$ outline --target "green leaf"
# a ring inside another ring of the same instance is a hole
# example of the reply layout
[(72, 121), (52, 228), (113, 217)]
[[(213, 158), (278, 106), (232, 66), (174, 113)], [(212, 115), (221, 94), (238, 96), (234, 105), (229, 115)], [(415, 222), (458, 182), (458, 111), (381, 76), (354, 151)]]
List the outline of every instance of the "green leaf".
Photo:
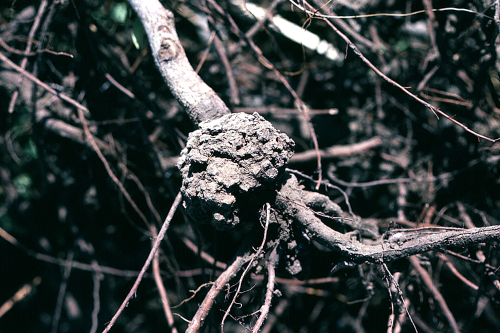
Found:
[(128, 16), (128, 12), (129, 8), (127, 4), (123, 2), (119, 3), (115, 3), (111, 9), (110, 14), (111, 19), (115, 21), (117, 23), (124, 24), (126, 21)]
[(136, 49), (142, 49), (144, 46), (146, 39), (146, 35), (144, 29), (140, 20), (136, 19), (133, 26), (132, 33), (132, 41)]

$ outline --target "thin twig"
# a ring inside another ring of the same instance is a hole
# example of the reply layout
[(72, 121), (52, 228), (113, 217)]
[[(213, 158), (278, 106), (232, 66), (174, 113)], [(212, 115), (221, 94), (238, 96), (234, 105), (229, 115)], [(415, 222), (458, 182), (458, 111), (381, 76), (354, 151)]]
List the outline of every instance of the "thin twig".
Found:
[(135, 277), (139, 275), (139, 271), (121, 270), (106, 266), (96, 266), (87, 264), (75, 261), (70, 261), (63, 259), (36, 252), (28, 248), (17, 240), (17, 239), (5, 231), (4, 229), (0, 228), (0, 237), (13, 245), (21, 250), (27, 255), (41, 261), (61, 266), (71, 265), (71, 267), (79, 270), (91, 272), (100, 272), (111, 275), (115, 276), (126, 277)]
[(96, 143), (87, 125), (86, 120), (83, 114), (82, 110), (78, 109), (79, 118), (81, 122), (86, 136), (95, 151), (99, 157), (112, 181), (117, 185), (121, 192), (129, 203), (139, 216), (146, 226), (150, 224), (148, 220), (139, 208), (123, 185), (114, 174), (109, 164)]
[(154, 257), (163, 239), (171, 221), (182, 199), (182, 194), (179, 192), (176, 197), (165, 220), (153, 246), (146, 261), (143, 266), (132, 288), (111, 320), (107, 326), (104, 330), (103, 333), (109, 332), (121, 313), (126, 307), (128, 303), (137, 291), (139, 285)]
[(282, 0), (273, 0), (270, 4), (266, 6), (266, 12), (263, 18), (254, 23), (254, 24), (245, 34), (247, 38), (252, 38), (258, 31), (261, 28), (265, 30), (265, 25), (268, 20), (272, 19), (273, 15), (278, 4), (279, 4), (284, 1)]
[[(256, 112), (260, 114), (267, 114), (280, 116), (284, 116), (301, 115), (302, 113), (301, 111), (294, 108), (284, 108), (272, 106), (266, 107), (237, 107), (232, 110), (235, 112), (243, 112), (252, 114), (252, 113)], [(339, 110), (335, 108), (329, 109), (309, 109), (308, 112), (311, 115), (337, 115), (339, 112)]]
[[(369, 61), (351, 40), (326, 18), (322, 18), (335, 32), (339, 36), (341, 37), (354, 52), (366, 64), (378, 75), (386, 81), (398, 88), (406, 94), (420, 103), (426, 107), (434, 113), (438, 118), (438, 114), (444, 117), (457, 125), (461, 127), (466, 131), (478, 137), (491, 142), (497, 142), (500, 138), (493, 139), (480, 134), (470, 129), (466, 126), (432, 105), (420, 98), (415, 95), (395, 81), (390, 78), (383, 73), (374, 65)], [(316, 16), (319, 15), (316, 13), (312, 13)], [(301, 8), (305, 11), (305, 9)]]
[(412, 266), (415, 268), (427, 289), (433, 296), (437, 303), (441, 309), (451, 328), (455, 333), (459, 333), (460, 331), (459, 327), (444, 298), (438, 290), (437, 286), (433, 282), (431, 277), (427, 271), (421, 266), (419, 260), (414, 256), (410, 256), (409, 260)]
[[(27, 64), (28, 58), (27, 58), (31, 51), (32, 44), (34, 39), (34, 36), (40, 24), (41, 19), (45, 11), (46, 5), (47, 7), (48, 2), (47, 0), (43, 0), (40, 4), (38, 11), (28, 36), (26, 48), (24, 52), (24, 56), (19, 67), (20, 69), (25, 70)], [(16, 90), (14, 92), (9, 103), (8, 112), (11, 113), (14, 111), (14, 107), (19, 93), (19, 88), (22, 82), (22, 78), (21, 77), (17, 84)]]
[(69, 263), (65, 266), (63, 275), (59, 290), (55, 308), (55, 312), (52, 320), (52, 324), (51, 333), (57, 333), (62, 310), (66, 295), (66, 291), (68, 283), (69, 278), (72, 271), (71, 262), (73, 259), (74, 254), (71, 250), (67, 257), (67, 262)]
[[(425, 10), (418, 10), (413, 12), (405, 13), (377, 13), (371, 14), (349, 15), (328, 15), (319, 13), (315, 10), (316, 11), (311, 11), (306, 9), (293, 0), (287, 0), (291, 3), (296, 7), (302, 10), (306, 13), (313, 16), (321, 18), (328, 18), (351, 19), (359, 18), (376, 17), (408, 17), (427, 12)], [(448, 7), (442, 8), (432, 9), (433, 12), (443, 12), (450, 11), (470, 13), (475, 15), (493, 20), (496, 20), (492, 17), (476, 11), (464, 8)]]
[(243, 265), (254, 257), (248, 253), (248, 248), (252, 246), (247, 242), (243, 242), (233, 262), (217, 279), (210, 290), (207, 294), (195, 315), (192, 319), (185, 333), (193, 333), (198, 332), (204, 323), (205, 319), (214, 303), (216, 298), (225, 286), (230, 280), (243, 266)]
[(15, 70), (28, 79), (44, 89), (50, 93), (56, 96), (74, 106), (80, 110), (84, 110), (87, 114), (89, 112), (87, 108), (73, 99), (53, 89), (33, 75), (14, 63), (10, 59), (0, 52), (0, 60), (3, 61), (7, 65)]
[(97, 332), (98, 326), (98, 316), (100, 309), (100, 298), (99, 294), (100, 288), (100, 282), (103, 277), (98, 264), (97, 260), (92, 260), (91, 264), (95, 271), (92, 273), (93, 287), (93, 301), (92, 320), (92, 324), (91, 328), (90, 333), (94, 333)]
[[(407, 307), (405, 305), (405, 301), (403, 297), (403, 293), (401, 288), (399, 285), (398, 280), (401, 273), (396, 273), (395, 276), (391, 273), (389, 269), (385, 263), (382, 263), (381, 265), (384, 271), (389, 277), (390, 282), (389, 283), (389, 292), (391, 292), (391, 286), (393, 286), (393, 290), (401, 301), (401, 303), (404, 307), (405, 312), (407, 313), (415, 331), (416, 332), (418, 333), (418, 331), (409, 312)], [(396, 319), (394, 315), (393, 320), (395, 320)], [(392, 321), (392, 325), (394, 325), (394, 321)]]
[(223, 263), (224, 262), (216, 261), (211, 255), (204, 251), (199, 249), (199, 247), (186, 237), (182, 237), (181, 239), (184, 244), (195, 254), (199, 254), (200, 258), (204, 260), (211, 265), (215, 265), (218, 269), (224, 270), (227, 268), (227, 264)]
[(446, 265), (455, 276), (459, 279), (466, 285), (472, 289), (476, 291), (480, 288), (475, 284), (466, 278), (458, 271), (450, 260), (442, 253), (437, 253), (437, 255)]
[(11, 47), (1, 38), (0, 39), (0, 46), (1, 46), (6, 50), (11, 53), (19, 55), (22, 55), (26, 57), (31, 57), (37, 55), (41, 53), (48, 53), (53, 55), (62, 56), (66, 56), (72, 58), (73, 58), (73, 55), (65, 52), (58, 52), (47, 49), (38, 50), (35, 52), (31, 52), (27, 53), (24, 51), (19, 50)]
[[(214, 36), (214, 45), (217, 53), (225, 71), (229, 86), (230, 94), (230, 101), (232, 105), (240, 105), (240, 99), (237, 85), (232, 68), (228, 59), (224, 45), (221, 39), (220, 39), (216, 33)], [(214, 24), (213, 18), (209, 16), (209, 21), (213, 21), (210, 23)]]
[[(413, 317), (410, 317), (410, 315), (409, 311), (404, 311), (399, 314), (399, 315), (394, 326), (392, 333), (401, 333), (402, 331), (402, 325), (405, 320), (407, 314), (411, 319), (416, 332), (418, 333), (415, 322), (413, 321)], [(410, 305), (410, 301), (408, 297), (404, 298), (403, 306), (407, 309), (408, 309)]]
[(252, 333), (257, 333), (267, 317), (270, 309), (274, 290), (275, 279), (276, 277), (275, 268), (279, 260), (279, 256), (277, 252), (277, 247), (275, 247), (271, 253), (267, 262), (268, 280), (264, 304), (261, 306), (260, 313), (261, 313), (257, 321), (252, 330)]
[(427, 26), (433, 51), (432, 52), (428, 57), (440, 57), (440, 55), (436, 40), (436, 36), (435, 29), (438, 28), (438, 23), (435, 16), (432, 6), (432, 1), (430, 0), (423, 0), (423, 4), (427, 15)]
[[(362, 153), (368, 150), (381, 146), (383, 142), (381, 137), (377, 136), (369, 139), (368, 140), (348, 145), (336, 145), (319, 151), (322, 158), (344, 157)], [(313, 160), (316, 156), (316, 151), (310, 150), (298, 153), (295, 153), (290, 160), (289, 163), (305, 162)]]
[(0, 306), (0, 319), (4, 315), (18, 302), (22, 300), (26, 297), (30, 295), (30, 294), (34, 289), (36, 287), (40, 284), (42, 280), (40, 276), (36, 276), (32, 281), (32, 282), (24, 285), (10, 298), (6, 301)]
[(243, 272), (239, 280), (238, 286), (234, 296), (228, 308), (225, 312), (220, 325), (221, 333), (224, 333), (223, 327), (226, 319), (240, 292), (242, 284), (243, 284), (243, 280), (246, 274), (253, 266), (253, 262), (258, 259), (262, 252), (267, 238), (267, 233), (269, 225), (270, 215), (270, 204), (266, 202), (266, 222), (264, 228), (264, 233), (262, 241), (260, 246), (257, 251), (252, 257), (246, 268)]
[[(165, 314), (166, 319), (171, 332), (176, 333), (178, 332), (174, 324), (174, 320), (171, 309), (169, 303), (167, 294), (161, 275), (160, 271), (159, 258), (159, 252), (157, 251), (153, 259), (153, 265), (152, 265), (154, 280), (159, 292), (161, 301)], [(153, 224), (150, 229), (154, 240), (157, 236), (156, 229)], [(154, 241), (153, 244), (154, 247)]]
[[(348, 209), (349, 213), (354, 220), (355, 216), (355, 215), (353, 211), (347, 194), (344, 190), (337, 186), (329, 183), (328, 180), (325, 180), (320, 183), (319, 182), (317, 183), (323, 185), (326, 187), (334, 189), (340, 192), (343, 196)], [(286, 168), (286, 171), (300, 176), (309, 180), (313, 182), (318, 182), (312, 178), (312, 177), (301, 172), (297, 170)], [(316, 188), (320, 188), (317, 185)]]

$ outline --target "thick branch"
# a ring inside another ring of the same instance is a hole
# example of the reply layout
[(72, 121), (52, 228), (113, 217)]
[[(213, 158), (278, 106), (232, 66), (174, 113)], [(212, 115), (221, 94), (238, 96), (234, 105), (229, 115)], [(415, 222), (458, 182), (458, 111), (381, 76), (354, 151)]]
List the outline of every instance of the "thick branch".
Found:
[(460, 247), (490, 241), (500, 241), (500, 226), (494, 226), (478, 228), (435, 232), (430, 233), (421, 231), (403, 232), (394, 235), (388, 239), (375, 242), (366, 239), (366, 245), (350, 235), (337, 232), (326, 225), (316, 216), (314, 211), (305, 206), (301, 201), (306, 192), (299, 187), (296, 179), (292, 176), (280, 190), (275, 203), (279, 211), (292, 218), (295, 222), (299, 223), (311, 238), (333, 250), (344, 255), (354, 262), (370, 262), (391, 261), (419, 253), (440, 249), (446, 246), (456, 246)]
[(356, 262), (364, 262), (393, 261), (397, 259), (408, 257), (412, 255), (429, 251), (436, 250), (449, 246), (463, 247), (468, 245), (491, 241), (500, 241), (500, 226), (494, 226), (470, 229), (429, 233), (415, 232), (407, 234), (396, 240), (390, 239), (379, 244), (371, 245), (363, 244), (353, 239), (346, 235), (335, 231), (329, 228), (320, 221), (316, 219), (316, 221), (304, 221), (303, 225), (311, 234), (314, 239), (333, 250), (340, 252)]
[(203, 82), (199, 76), (195, 73), (188, 60), (179, 40), (175, 29), (173, 13), (167, 9), (157, 0), (129, 0), (130, 4), (139, 17), (147, 34), (153, 57), (159, 70), (170, 90), (195, 124), (208, 120), (216, 119), (230, 112), (226, 105), (208, 85)]

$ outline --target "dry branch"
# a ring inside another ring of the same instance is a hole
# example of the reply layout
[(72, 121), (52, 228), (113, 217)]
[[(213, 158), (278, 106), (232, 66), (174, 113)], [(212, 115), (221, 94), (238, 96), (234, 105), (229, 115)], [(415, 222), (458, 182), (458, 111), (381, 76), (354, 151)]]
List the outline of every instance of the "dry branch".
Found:
[(173, 13), (156, 0), (129, 0), (130, 4), (139, 17), (147, 34), (155, 63), (170, 90), (195, 124), (208, 120), (217, 118), (230, 112), (226, 105), (216, 94), (194, 71), (188, 60), (179, 40), (176, 32)]
[(172, 219), (181, 201), (182, 195), (178, 193), (164, 222), (160, 230), (146, 261), (145, 262), (133, 286), (117, 311), (113, 317), (104, 330), (103, 333), (109, 332), (121, 313), (126, 307), (128, 303), (133, 296), (137, 291), (139, 285), (153, 259), (164, 237)]
[[(276, 206), (284, 215), (292, 218), (307, 232), (308, 236), (331, 249), (347, 257), (352, 261), (358, 263), (367, 262), (388, 262), (408, 257), (414, 254), (441, 249), (448, 246), (462, 247), (483, 242), (500, 241), (500, 226), (492, 226), (479, 228), (432, 232), (425, 233), (420, 231), (399, 234), (383, 241), (379, 239), (375, 242), (369, 242), (363, 243), (346, 234), (335, 231), (326, 225), (318, 218), (313, 210), (307, 208), (302, 202), (306, 192), (299, 187), (296, 178), (292, 175), (276, 197)], [(366, 232), (367, 225), (350, 225), (360, 232)]]
[(251, 252), (251, 248), (250, 244), (254, 241), (250, 237), (245, 241), (243, 242), (233, 262), (227, 268), (217, 279), (210, 290), (207, 294), (195, 315), (190, 322), (189, 326), (186, 331), (186, 333), (194, 333), (199, 331), (203, 324), (218, 295), (226, 285), (243, 267), (247, 262), (251, 260), (254, 256)]

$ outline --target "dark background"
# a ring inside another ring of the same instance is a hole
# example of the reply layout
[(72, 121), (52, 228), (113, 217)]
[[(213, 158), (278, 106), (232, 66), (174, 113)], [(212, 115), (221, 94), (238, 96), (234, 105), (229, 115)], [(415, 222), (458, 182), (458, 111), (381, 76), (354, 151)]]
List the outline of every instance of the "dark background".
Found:
[[(26, 283), (33, 287), (0, 318), (0, 332), (90, 332), (96, 299), (93, 294), (99, 277), (98, 331), (102, 331), (129, 291), (135, 278), (124, 271), (139, 272), (152, 246), (149, 230), (110, 178), (101, 160), (90, 147), (47, 127), (47, 121), (54, 118), (77, 128), (83, 127), (74, 108), (24, 79), (12, 114), (7, 110), (20, 76), (0, 62), (0, 228), (0, 307)], [(426, 225), (464, 227), (467, 218), (477, 227), (500, 223), (499, 144), (481, 139), (442, 117), (436, 117), (430, 110), (372, 72), (322, 20), (308, 20), (306, 28), (336, 46), (344, 61), (336, 63), (283, 37), (266, 23), (252, 38), (265, 57), (282, 73), (299, 72), (285, 77), (310, 109), (320, 148), (357, 143), (379, 135), (384, 144), (358, 154), (323, 159), (322, 177), (335, 184), (335, 178), (358, 184), (384, 179), (413, 178), (414, 182), (373, 186), (343, 186), (355, 215), (373, 220), (381, 230)], [(85, 105), (91, 113), (85, 116), (93, 135), (113, 149), (104, 157), (150, 224), (160, 227), (180, 186), (180, 175), (174, 164), (193, 126), (166, 87), (156, 69), (139, 22), (125, 1), (74, 0), (61, 3), (49, 1), (34, 38), (33, 55), (29, 56), (26, 68), (43, 82)], [(370, 40), (373, 45), (364, 44), (348, 34), (364, 55), (383, 73), (477, 133), (493, 139), (500, 137), (499, 64), (497, 59), (498, 27), (492, 19), (496, 8), (485, 1), (434, 1), (434, 7), (467, 8), (477, 13), (439, 10), (431, 22), (424, 13), (404, 17), (382, 16), (345, 19), (356, 34)], [(194, 69), (203, 61), (199, 74), (235, 111), (257, 111), (295, 140), (297, 153), (314, 148), (304, 119), (295, 111), (292, 96), (230, 26), (226, 18), (202, 1), (166, 3), (175, 11), (178, 34)], [(311, 262), (309, 280), (331, 276), (329, 283), (297, 285), (285, 270), (278, 270), (277, 290), (268, 320), (270, 332), (385, 332), (395, 296), (387, 290), (388, 277), (380, 265), (363, 264), (331, 274), (332, 266), (346, 259), (313, 243), (305, 254)], [(447, 256), (457, 270), (480, 289), (468, 288), (435, 253), (424, 253), (420, 257), (463, 332), (500, 332), (498, 275), (499, 255), (495, 242), (464, 248), (448, 249), (465, 257)], [(188, 219), (179, 208), (161, 248), (161, 267), (171, 306), (176, 305), (220, 273), (187, 247), (182, 238), (188, 238), (222, 263), (230, 261), (243, 236), (242, 229), (220, 233)], [(392, 274), (396, 274), (411, 316), (420, 332), (451, 332), (447, 319), (406, 259), (387, 264)], [(148, 275), (112, 330), (116, 332), (168, 331), (156, 286)], [(40, 1), (2, 1), (0, 8), (0, 37), (10, 48), (24, 51), (34, 13), (14, 24), (16, 16), (31, 8), (36, 14)], [(240, 296), (241, 307), (233, 310), (224, 331), (242, 332), (256, 321), (251, 314), (262, 305), (266, 280), (262, 274), (245, 281), (246, 292)], [(227, 76), (215, 48), (201, 38), (182, 6), (213, 16), (215, 24), (208, 27), (221, 38), (237, 84), (240, 105), (231, 100)], [(415, 12), (424, 8), (420, 1), (375, 1), (362, 5), (335, 3), (326, 6), (339, 15), (348, 15)], [(181, 332), (187, 326), (180, 316), (191, 319), (207, 290), (206, 286), (190, 301), (174, 309), (176, 325)], [(280, 15), (302, 26), (308, 17), (285, 0), (275, 8)], [(116, 273), (95, 274), (87, 268), (67, 268), (49, 261), (59, 259), (114, 268)], [(205, 332), (216, 332), (230, 298), (220, 299), (207, 322)], [(242, 15), (225, 0), (219, 3), (244, 33), (256, 22)], [(288, 165), (317, 179), (318, 172), (315, 160)], [(347, 210), (345, 199), (338, 189), (319, 189)], [(18, 65), (23, 57), (2, 46), (0, 51)], [(135, 95), (132, 99), (109, 82), (106, 73)], [(434, 22), (435, 45), (428, 33), (418, 31)], [(407, 318), (402, 327), (403, 332), (415, 331)], [(419, 85), (433, 68), (437, 69), (419, 90)], [(304, 188), (313, 190), (315, 184), (303, 179)], [(403, 214), (408, 224), (388, 223), (401, 220)], [(154, 218), (153, 206), (161, 219)], [(138, 38), (138, 49), (131, 38)]]

